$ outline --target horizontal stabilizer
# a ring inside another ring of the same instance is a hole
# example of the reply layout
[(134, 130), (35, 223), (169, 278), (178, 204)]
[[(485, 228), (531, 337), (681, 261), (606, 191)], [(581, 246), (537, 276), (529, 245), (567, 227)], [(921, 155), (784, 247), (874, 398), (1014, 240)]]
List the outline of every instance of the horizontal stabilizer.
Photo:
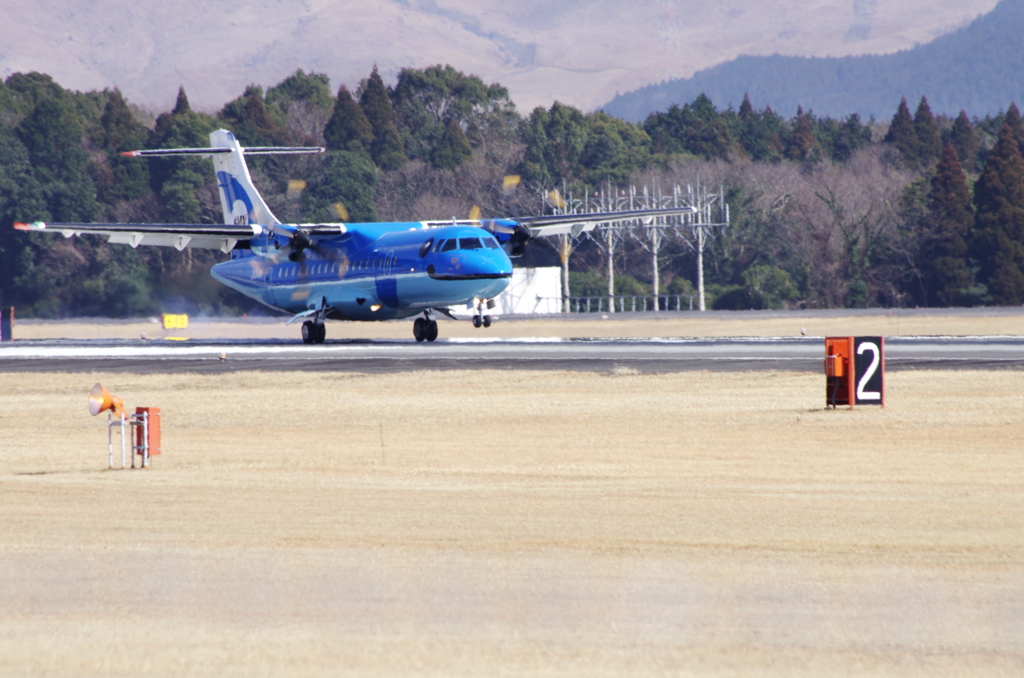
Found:
[[(235, 149), (222, 147), (204, 148), (151, 149), (121, 152), (121, 156), (134, 157), (156, 157), (197, 155), (202, 156), (211, 156), (217, 154), (231, 154)], [(240, 149), (244, 155), (295, 154), (311, 154), (324, 153), (326, 149), (322, 147), (250, 147)]]

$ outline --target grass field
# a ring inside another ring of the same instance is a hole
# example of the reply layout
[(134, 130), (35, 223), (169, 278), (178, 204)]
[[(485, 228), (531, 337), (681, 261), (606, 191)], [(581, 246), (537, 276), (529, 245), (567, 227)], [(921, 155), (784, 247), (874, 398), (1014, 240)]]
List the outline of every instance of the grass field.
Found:
[[(899, 372), (888, 375), (888, 407), (824, 411), (822, 376), (788, 373), (681, 373), (664, 375), (455, 371), (373, 375), (248, 373), (213, 376), (0, 374), (0, 676), (260, 675), (763, 675), (1020, 676), (1024, 670), (1024, 377), (1021, 372)], [(97, 380), (134, 405), (162, 407), (165, 451), (146, 471), (107, 471), (105, 419), (87, 415), (86, 395)]]

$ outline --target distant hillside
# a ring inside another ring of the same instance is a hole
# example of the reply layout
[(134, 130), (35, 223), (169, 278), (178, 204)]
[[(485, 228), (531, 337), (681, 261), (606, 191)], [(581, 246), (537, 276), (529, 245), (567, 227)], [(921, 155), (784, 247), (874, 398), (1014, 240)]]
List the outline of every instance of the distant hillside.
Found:
[(781, 56), (759, 57), (745, 56), (695, 74), (692, 78), (645, 87), (616, 97), (603, 108), (607, 113), (629, 120), (644, 120), (651, 111), (664, 111), (673, 103), (684, 104), (705, 92), (718, 107), (739, 106), (746, 92), (757, 109), (768, 105), (781, 114), (792, 115), (799, 105), (820, 115), (839, 117), (855, 112), (864, 117), (891, 118), (902, 95), (913, 105), (923, 95), (927, 96), (933, 112), (955, 115), (962, 109), (978, 117), (1006, 108), (1011, 101), (1024, 102), (1024, 51), (1021, 47), (1021, 37), (1024, 33), (1024, 0), (1002, 0), (992, 11), (963, 28), (919, 47), (888, 55), (835, 58), (810, 58)]
[(181, 84), (195, 109), (211, 113), (255, 83), (268, 89), (299, 69), (329, 75), (334, 92), (343, 83), (354, 89), (376, 64), (386, 83), (393, 84), (400, 70), (445, 64), (507, 87), (520, 112), (557, 101), (590, 111), (608, 101), (615, 93), (692, 74), (742, 55), (844, 56), (894, 53), (943, 35), (992, 10), (997, 0), (776, 0), (772, 2), (683, 0), (569, 0), (565, 2), (484, 0), (293, 0), (130, 2), (123, 0), (8, 0), (0, 3), (0, 78), (33, 71), (47, 73), (63, 86), (83, 91), (115, 86), (133, 103), (158, 111), (171, 109)]

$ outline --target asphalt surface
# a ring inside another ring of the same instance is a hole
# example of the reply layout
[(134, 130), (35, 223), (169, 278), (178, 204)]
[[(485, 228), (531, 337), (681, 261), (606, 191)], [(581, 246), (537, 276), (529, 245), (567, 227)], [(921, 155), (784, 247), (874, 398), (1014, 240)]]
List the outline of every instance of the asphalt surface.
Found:
[[(775, 370), (821, 372), (824, 350), (822, 337), (797, 338), (631, 339), (440, 339), (432, 344), (418, 344), (412, 340), (333, 340), (321, 345), (305, 345), (298, 341), (174, 341), (108, 340), (81, 341), (59, 340), (21, 341), (0, 346), (0, 372), (219, 373), (238, 371), (330, 371), (376, 373), (434, 370), (494, 369), (509, 370), (572, 370), (606, 372), (627, 368), (647, 374), (693, 370), (720, 371)], [(885, 341), (886, 368), (890, 370), (911, 369), (1024, 369), (1024, 337), (895, 337)]]

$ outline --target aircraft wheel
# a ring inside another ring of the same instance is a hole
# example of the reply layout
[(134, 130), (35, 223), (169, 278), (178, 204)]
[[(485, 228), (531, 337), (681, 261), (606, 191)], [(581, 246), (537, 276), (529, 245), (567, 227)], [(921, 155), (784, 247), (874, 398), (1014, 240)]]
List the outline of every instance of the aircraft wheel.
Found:
[(490, 327), (492, 323), (492, 318), (488, 315), (484, 315), (482, 321), (483, 327), (486, 328)]
[(425, 335), (425, 339), (430, 342), (436, 341), (438, 334), (438, 326), (436, 321), (429, 321), (426, 328)]
[(309, 321), (305, 321), (302, 326), (302, 339), (305, 344), (313, 344), (316, 337), (315, 323)]
[(482, 320), (480, 315), (475, 315), (472, 320), (473, 326), (476, 328), (480, 328), (482, 324)]
[(314, 326), (316, 330), (316, 335), (314, 338), (314, 343), (321, 344), (325, 343), (326, 335), (326, 329), (325, 325), (321, 324), (315, 324)]
[(426, 319), (421, 317), (415, 320), (413, 326), (413, 333), (417, 342), (423, 342), (426, 338), (428, 322)]

